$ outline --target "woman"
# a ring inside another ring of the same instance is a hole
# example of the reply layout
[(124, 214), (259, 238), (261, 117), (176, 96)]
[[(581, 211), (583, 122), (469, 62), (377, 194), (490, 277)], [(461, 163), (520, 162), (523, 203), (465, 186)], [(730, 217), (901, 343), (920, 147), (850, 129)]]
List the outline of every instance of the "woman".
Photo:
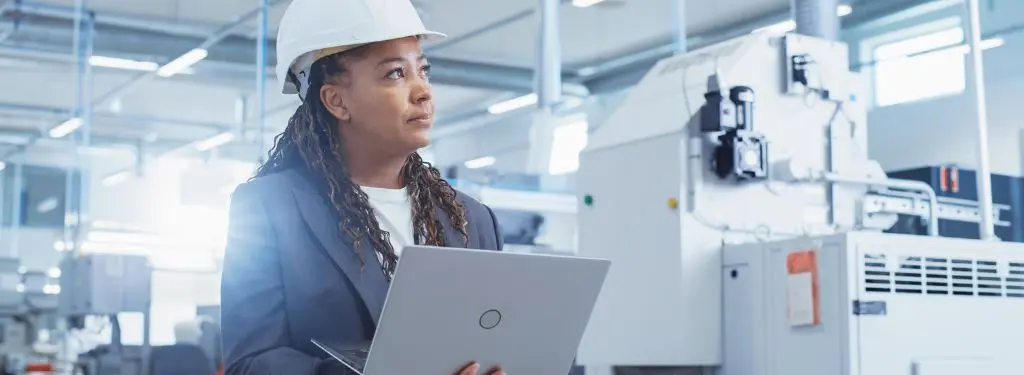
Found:
[[(278, 38), (279, 73), (285, 93), (298, 93), (302, 102), (252, 180), (238, 187), (232, 198), (231, 222), (222, 278), (222, 331), (227, 375), (281, 374), (285, 375), (349, 374), (339, 363), (327, 359), (309, 340), (314, 337), (340, 343), (359, 343), (371, 340), (402, 247), (417, 244), (499, 250), (503, 247), (491, 209), (454, 190), (415, 151), (428, 145), (434, 110), (428, 75), (430, 70), (418, 39), (443, 35), (426, 31), (409, 0), (293, 0), (283, 17)], [(453, 363), (452, 373), (476, 374), (480, 366)], [(487, 373), (503, 374), (497, 368)]]

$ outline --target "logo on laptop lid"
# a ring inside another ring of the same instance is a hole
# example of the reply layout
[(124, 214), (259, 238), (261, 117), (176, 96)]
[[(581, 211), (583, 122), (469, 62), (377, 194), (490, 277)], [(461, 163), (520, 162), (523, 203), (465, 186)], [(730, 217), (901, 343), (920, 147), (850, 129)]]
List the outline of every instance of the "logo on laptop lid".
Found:
[(479, 320), (479, 324), (483, 329), (488, 330), (495, 328), (500, 322), (502, 317), (501, 313), (498, 310), (492, 309), (486, 311), (480, 316)]

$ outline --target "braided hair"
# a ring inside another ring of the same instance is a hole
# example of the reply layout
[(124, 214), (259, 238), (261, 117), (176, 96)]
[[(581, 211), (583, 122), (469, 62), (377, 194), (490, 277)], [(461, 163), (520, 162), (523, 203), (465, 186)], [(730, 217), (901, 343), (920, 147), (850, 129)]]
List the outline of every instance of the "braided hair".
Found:
[[(352, 181), (337, 119), (330, 113), (322, 102), (319, 93), (325, 83), (347, 73), (347, 64), (350, 59), (358, 56), (363, 49), (357, 48), (325, 57), (315, 62), (310, 70), (308, 93), (289, 120), (286, 129), (276, 137), (268, 158), (257, 170), (255, 178), (294, 168), (307, 168), (324, 186), (322, 193), (340, 219), (338, 224), (339, 234), (344, 233), (353, 241), (353, 248), (362, 265), (366, 263), (362, 239), (367, 239), (374, 252), (380, 255), (385, 273), (389, 281), (395, 269), (398, 258), (387, 231), (382, 230), (363, 190)], [(461, 235), (464, 244), (468, 243), (467, 221), (464, 207), (457, 201), (455, 191), (441, 176), (440, 172), (429, 163), (422, 160), (418, 153), (412, 152), (400, 172), (401, 183), (406, 187), (412, 205), (414, 235), (416, 244), (436, 246), (447, 246), (442, 225), (435, 209), (438, 205)]]

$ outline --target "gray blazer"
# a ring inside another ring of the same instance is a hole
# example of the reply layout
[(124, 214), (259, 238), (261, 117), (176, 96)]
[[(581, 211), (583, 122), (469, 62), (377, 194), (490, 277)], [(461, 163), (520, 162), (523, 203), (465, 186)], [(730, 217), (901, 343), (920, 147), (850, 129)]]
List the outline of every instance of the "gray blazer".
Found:
[[(380, 265), (373, 256), (366, 256), (367, 262), (362, 268), (351, 246), (352, 240), (337, 230), (338, 217), (317, 191), (315, 179), (297, 170), (289, 170), (253, 180), (238, 187), (232, 197), (229, 232), (222, 277), (222, 332), (226, 375), (293, 375), (350, 374), (343, 366), (329, 359), (308, 341), (314, 337), (341, 343), (362, 343), (372, 339), (388, 288)], [(469, 225), (469, 248), (501, 250), (502, 242), (493, 213), (489, 208), (460, 192), (456, 197), (465, 208)], [(462, 238), (439, 209), (448, 244), (462, 244)], [(372, 248), (365, 241), (362, 250), (368, 255)]]

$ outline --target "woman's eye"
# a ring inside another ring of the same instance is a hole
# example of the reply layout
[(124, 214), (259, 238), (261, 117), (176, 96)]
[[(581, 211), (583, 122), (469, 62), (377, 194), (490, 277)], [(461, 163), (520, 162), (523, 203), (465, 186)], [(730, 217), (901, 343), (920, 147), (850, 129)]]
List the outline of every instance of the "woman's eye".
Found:
[(429, 65), (424, 65), (422, 68), (422, 72), (423, 76), (428, 77), (430, 76), (431, 68), (431, 66)]
[(389, 71), (386, 77), (386, 78), (395, 80), (399, 79), (404, 78), (404, 71), (400, 68), (396, 68), (396, 69)]

